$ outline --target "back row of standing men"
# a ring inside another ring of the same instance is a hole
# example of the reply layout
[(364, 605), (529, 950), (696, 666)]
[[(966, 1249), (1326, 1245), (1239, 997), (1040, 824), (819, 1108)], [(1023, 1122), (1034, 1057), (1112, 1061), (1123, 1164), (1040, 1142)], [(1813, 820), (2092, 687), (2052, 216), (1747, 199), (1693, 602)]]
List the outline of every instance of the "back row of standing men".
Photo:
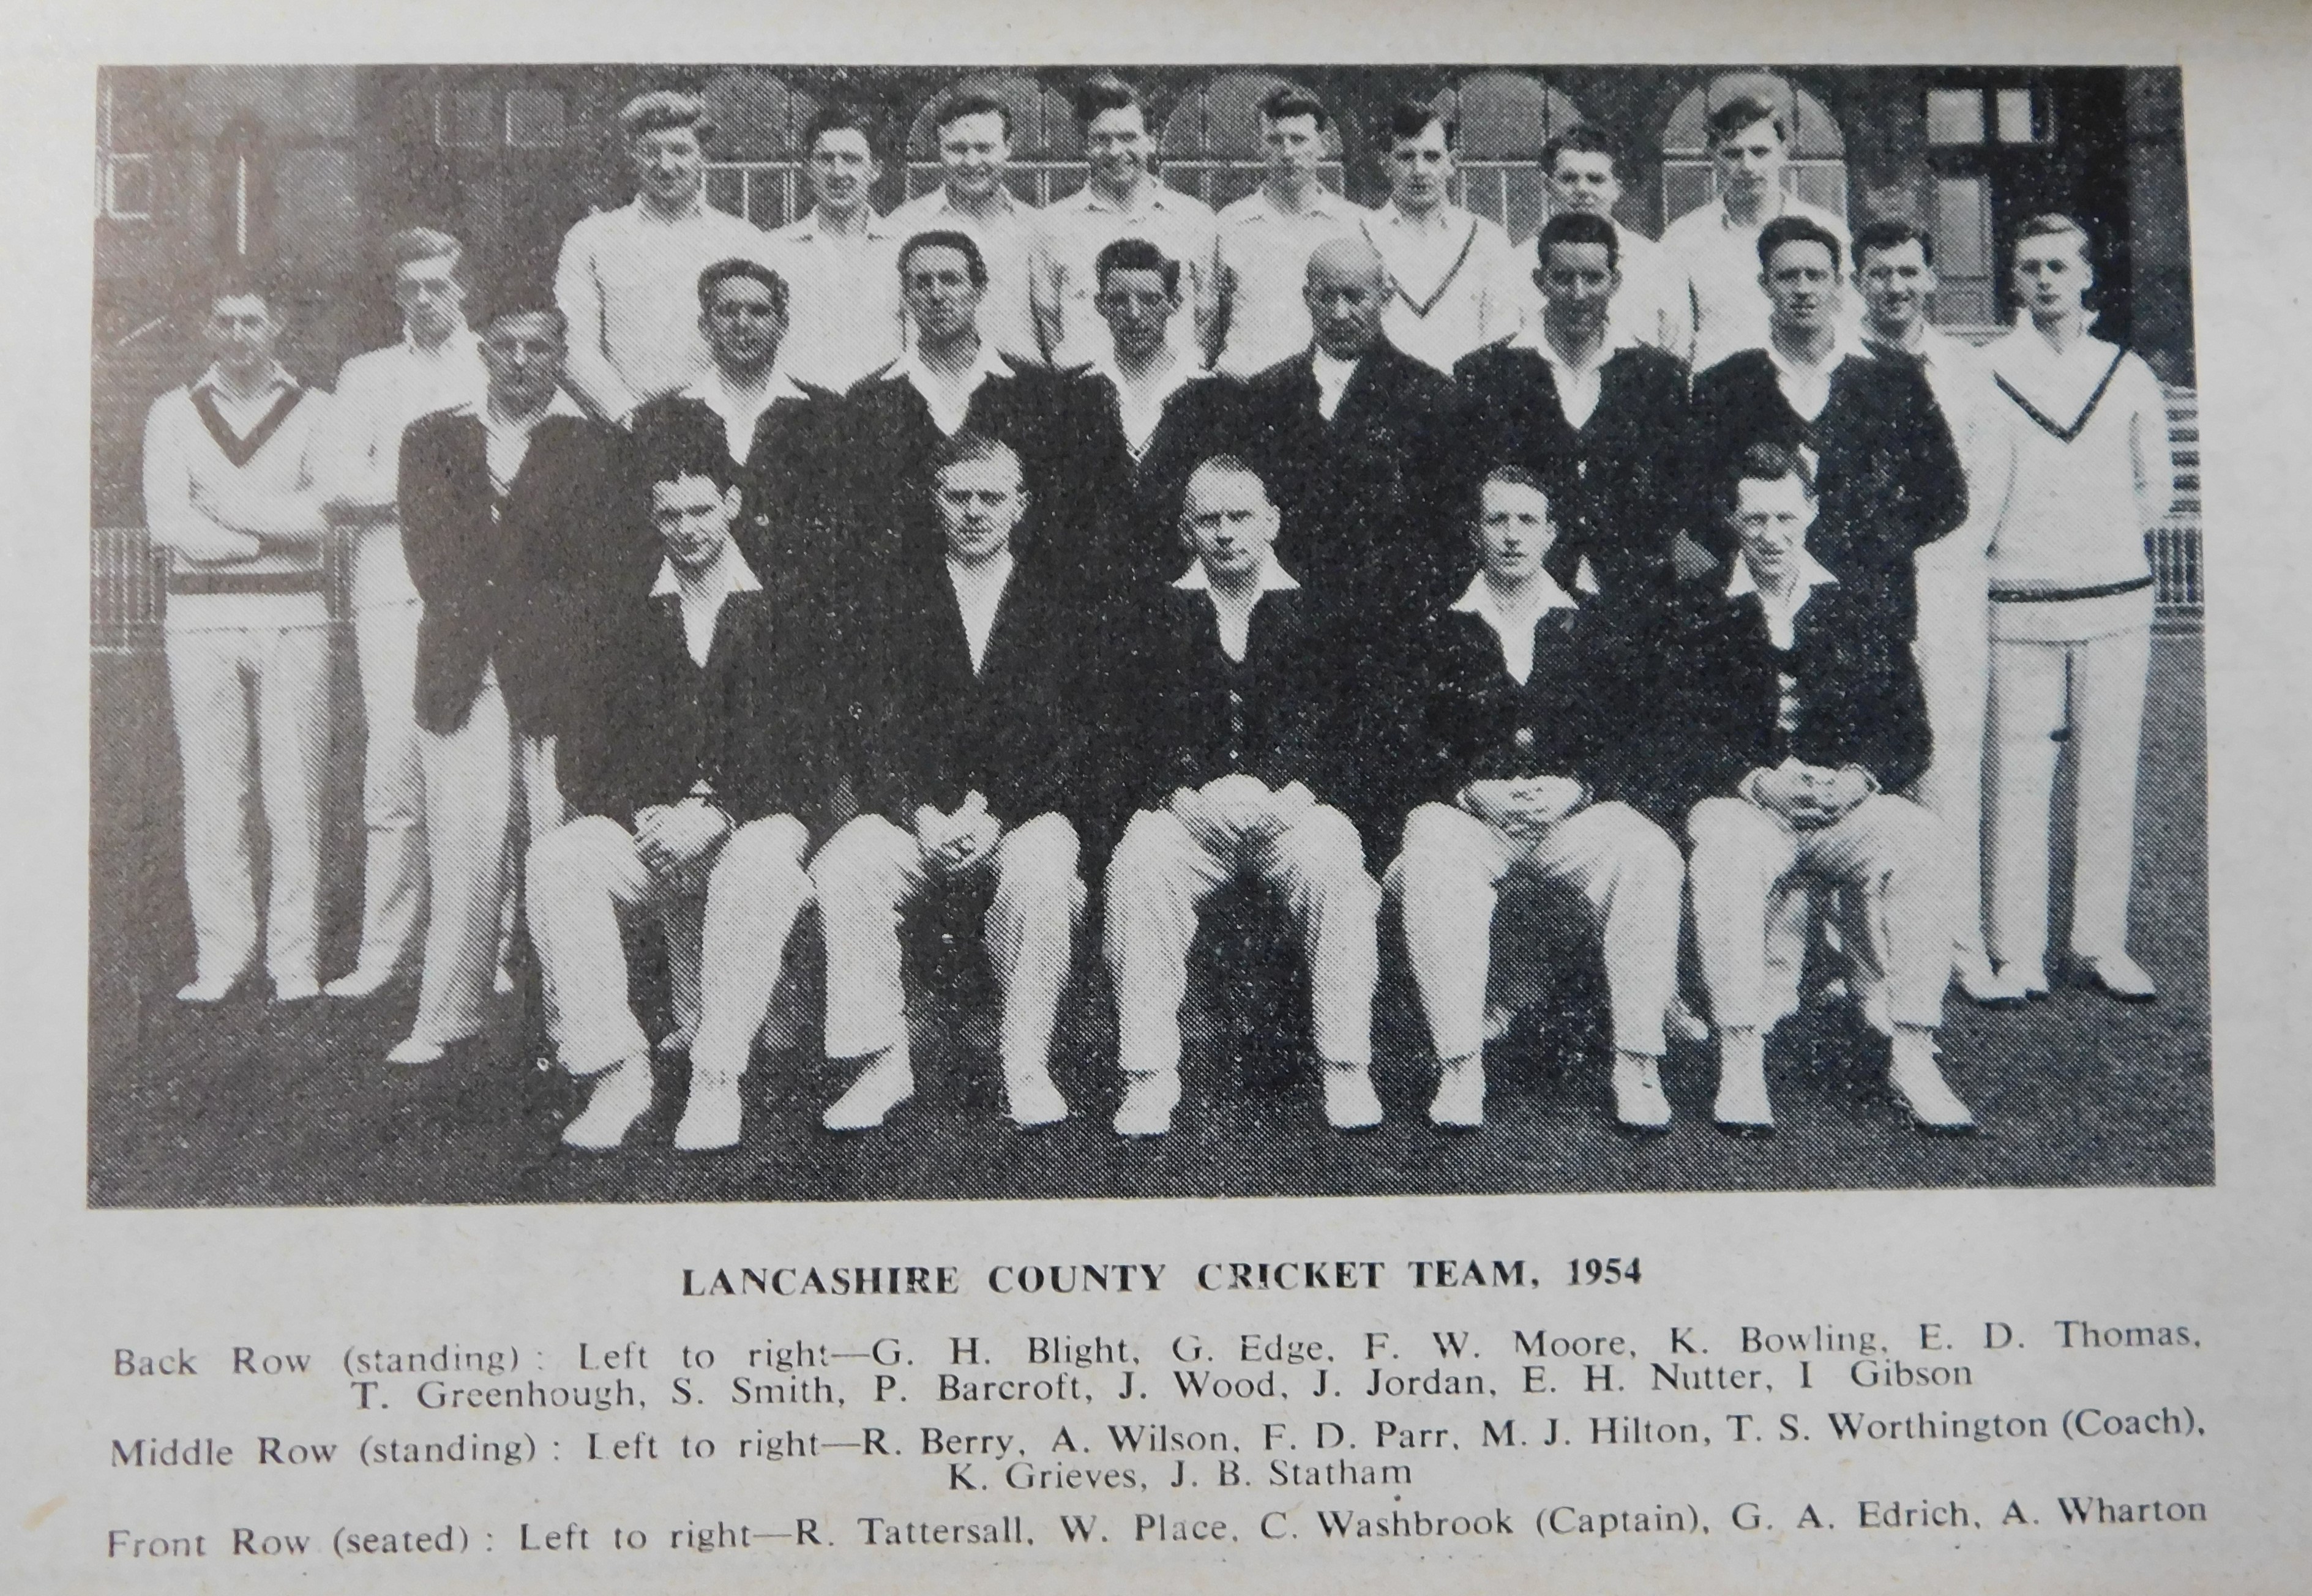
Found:
[[(1145, 641), (1148, 615), (1188, 606), (1175, 639), (1218, 618), (1213, 667), (1183, 701), (1217, 718), (1219, 741), (1147, 812), (1104, 808), (1143, 876), (1119, 927), (1113, 876), (1108, 930), (1133, 1079), (1119, 1128), (1161, 1129), (1177, 1087), (1177, 1002), (1186, 935), (1146, 907), (1248, 865), (1276, 876), (1304, 913), (1329, 1115), (1368, 1123), (1370, 961), (1339, 903), (1427, 786), (1424, 760), (1461, 770), (1403, 829), (1477, 881), (1406, 922), (1442, 1069), (1440, 1123), (1481, 1112), (1482, 1066), (1468, 1015), (1467, 902), (1511, 871), (1571, 875), (1596, 903), (1601, 865), (1566, 850), (1576, 815), (1613, 811), (1537, 678), (1557, 610), (1603, 615), (1619, 674), (1573, 683), (1622, 737), (1651, 732), (1684, 685), (1630, 661), (1672, 659), (1738, 678), (1740, 649), (1695, 651), (1690, 598), (1743, 600), (1777, 683), (1742, 800), (1790, 847), (1714, 810), (1716, 835), (1773, 883), (1806, 867), (1853, 878), (1860, 953), (1912, 839), (1878, 802), (1927, 763), (1887, 753), (1914, 638), (1936, 768), (1921, 793), (1962, 840), (1935, 941), (1955, 955), (1969, 992), (1994, 1002), (2045, 990), (2049, 733), (2069, 720), (2083, 764), (2073, 950), (2115, 994), (2149, 997), (2124, 950), (2149, 583), (2140, 537), (2168, 501), (2165, 417), (2141, 362), (2084, 335), (2089, 242), (2075, 223), (2036, 222), (2018, 249), (2031, 318), (1986, 362), (1925, 326), (1930, 241), (1903, 223), (1874, 224), (1854, 264), (1870, 314), (1859, 330), (1842, 308), (1848, 246), (1837, 222), (1782, 196), (1784, 129), (1768, 106), (1724, 108), (1712, 125), (1722, 195), (1655, 247), (1610, 222), (1616, 170), (1605, 140), (1570, 134), (1550, 152), (1560, 214), (1527, 257), (1449, 200), (1455, 131), (1410, 105), (1391, 125), (1392, 203), (1362, 213), (1315, 184), (1323, 112), (1290, 91), (1264, 105), (1270, 180), (1218, 218), (1150, 177), (1144, 114), (1123, 84), (1095, 84), (1082, 108), (1092, 182), (1041, 214), (1001, 183), (1002, 107), (960, 98), (946, 109), (947, 186), (887, 222), (864, 205), (876, 172), (864, 125), (829, 112), (810, 137), (812, 214), (769, 237), (704, 206), (701, 108), (687, 96), (644, 95), (624, 114), (643, 195), (571, 234), (555, 284), (558, 313), (505, 304), (479, 347), (466, 330), (454, 244), (442, 234), (397, 239), (397, 286), (409, 335), (349, 364), (324, 423), (273, 361), (271, 306), (225, 294), (211, 302), (217, 365), (155, 406), (146, 450), (148, 518), (173, 560), (169, 635), (200, 965), (185, 995), (214, 1001), (239, 981), (257, 948), (239, 809), (252, 684), (275, 848), (267, 960), (283, 999), (314, 991), (311, 775), (327, 744), (318, 653), (320, 508), (356, 528), (355, 606), (369, 724), (367, 897), (354, 998), (399, 967), (430, 873), (433, 906), (419, 1015), (396, 1057), (434, 1059), (481, 1027), (504, 903), (511, 813), (547, 838), (578, 789), (630, 754), (612, 703), (635, 671), (661, 680), (708, 670), (726, 599), (767, 582), (819, 616), (814, 674), (889, 737), (957, 733), (891, 706), (933, 700), (941, 628), (959, 625), (963, 681), (990, 671), (999, 620), (1016, 632), (1027, 588), (1078, 634)], [(854, 835), (812, 868), (852, 873), (830, 920), (829, 1055), (864, 1061), (828, 1123), (872, 1123), (906, 1095), (880, 925), (950, 852), (974, 868), (1003, 846), (1076, 881), (1073, 833), (1063, 849), (985, 791), (895, 779), (879, 814), (897, 842)], [(797, 876), (814, 833), (791, 804), (775, 845), (722, 804), (712, 781), (637, 808), (633, 793), (543, 856), (594, 844), (590, 875), (637, 903), (718, 851), (732, 860), (766, 849)], [(571, 1139), (616, 1143), (648, 1102), (647, 1062), (600, 1010), (615, 952), (545, 913), (533, 885), (532, 934), (564, 977), (556, 1004), (565, 1063), (608, 1073)], [(1652, 1065), (1675, 964), (1677, 877), (1668, 931), (1608, 928), (1619, 1117), (1667, 1118)], [(1338, 774), (1313, 832), (1300, 775), (1197, 798), (1276, 750), (1252, 613), (1330, 684), (1320, 735)], [(1719, 1119), (1768, 1124), (1754, 1046), (1775, 999), (1728, 999), (1717, 980), (1769, 985), (1703, 922), (1697, 928), (1726, 1054)], [(1966, 1122), (1935, 1074), (1931, 1033), (1952, 955), (1888, 972), (1899, 1082), (1922, 1124)], [(742, 1039), (695, 1035), (686, 1146), (724, 1145), (738, 1128), (735, 1077), (769, 1001), (759, 960)], [(1007, 1000), (1006, 1078), (1016, 1119), (1054, 1115), (1047, 1015)], [(2000, 968), (1986, 958), (1974, 843), (1988, 654), (1997, 636), (1992, 925)], [(679, 1007), (714, 1028), (718, 917), (706, 890), (675, 938)], [(1134, 719), (1166, 708), (1155, 657), (1108, 654), (1090, 716), (1165, 740)], [(1064, 981), (1020, 911), (991, 919), (1006, 989)], [(1476, 615), (1493, 639), (1440, 711), (1441, 617)], [(723, 945), (770, 942), (766, 885), (723, 894)], [(847, 804), (922, 750), (833, 753)], [(647, 595), (679, 641), (639, 663)], [(1810, 712), (1800, 660), (1830, 673)]]

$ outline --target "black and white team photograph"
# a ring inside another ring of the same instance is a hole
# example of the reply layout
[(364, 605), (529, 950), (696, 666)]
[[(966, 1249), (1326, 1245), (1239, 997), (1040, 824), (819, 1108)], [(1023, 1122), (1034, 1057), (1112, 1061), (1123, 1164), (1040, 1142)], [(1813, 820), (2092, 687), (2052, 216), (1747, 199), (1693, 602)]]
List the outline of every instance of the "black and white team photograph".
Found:
[(113, 66), (98, 74), (92, 373), (88, 1202), (95, 1207), (1201, 1197), (2205, 1184), (2213, 1182), (2198, 417), (2180, 74), (2171, 67)]

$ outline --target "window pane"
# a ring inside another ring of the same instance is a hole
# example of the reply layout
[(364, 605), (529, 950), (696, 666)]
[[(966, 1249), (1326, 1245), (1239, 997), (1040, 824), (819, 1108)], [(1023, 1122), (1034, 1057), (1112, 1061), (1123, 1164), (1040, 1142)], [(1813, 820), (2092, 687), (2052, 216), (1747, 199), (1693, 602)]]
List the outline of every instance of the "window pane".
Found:
[(548, 91), (516, 90), (508, 93), (506, 109), (507, 143), (516, 148), (555, 148), (563, 143), (565, 129), (565, 108), (562, 95)]
[(138, 156), (111, 157), (107, 161), (109, 183), (106, 212), (114, 218), (146, 218), (152, 214), (153, 167), (149, 158)]
[(2000, 142), (2007, 144), (2028, 144), (2036, 142), (2032, 91), (2027, 88), (2001, 89), (1997, 95), (1997, 130)]
[(443, 95), (438, 136), (442, 144), (454, 147), (480, 148), (495, 146), (497, 142), (495, 95), (486, 90), (457, 90)]
[(1988, 220), (1988, 195), (1984, 180), (1974, 177), (1937, 179), (1934, 236), (1939, 274), (1948, 278), (1986, 277), (1992, 269)]
[(1970, 89), (1958, 90), (1937, 89), (1927, 92), (1928, 137), (1931, 144), (1976, 144), (1985, 141), (1984, 100), (1981, 91)]

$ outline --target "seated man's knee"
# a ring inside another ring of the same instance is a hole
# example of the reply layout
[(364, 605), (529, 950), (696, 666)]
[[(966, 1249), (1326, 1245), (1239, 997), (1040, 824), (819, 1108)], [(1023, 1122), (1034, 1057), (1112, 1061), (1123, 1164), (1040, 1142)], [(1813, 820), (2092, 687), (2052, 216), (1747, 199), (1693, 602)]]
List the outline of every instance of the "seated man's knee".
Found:
[(526, 856), (525, 874), (534, 889), (586, 881), (599, 874), (599, 861), (619, 849), (631, 847), (631, 836), (614, 821), (600, 815), (585, 815), (568, 822), (532, 842)]
[(1696, 850), (1735, 844), (1754, 834), (1759, 817), (1750, 804), (1736, 798), (1708, 798), (1696, 804), (1687, 815), (1687, 836)]
[(1441, 803), (1429, 802), (1417, 807), (1408, 817), (1405, 827), (1401, 856), (1409, 859), (1458, 853), (1459, 845), (1470, 824), (1481, 824), (1458, 808)]

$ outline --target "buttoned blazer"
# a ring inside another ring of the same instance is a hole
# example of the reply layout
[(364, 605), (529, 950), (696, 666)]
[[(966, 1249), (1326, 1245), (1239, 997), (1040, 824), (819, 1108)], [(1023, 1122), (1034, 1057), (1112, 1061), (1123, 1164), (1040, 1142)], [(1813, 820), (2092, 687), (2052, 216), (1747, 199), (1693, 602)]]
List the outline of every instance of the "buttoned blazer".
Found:
[(1204, 460), (1241, 447), (1244, 385), (1238, 379), (1217, 375), (1191, 380), (1168, 397), (1146, 449), (1135, 462), (1125, 441), (1117, 399), (1111, 383), (1094, 373), (1076, 373), (1082, 388), (1082, 410), (1097, 433), (1087, 452), (1108, 463), (1100, 479), (1108, 484), (1099, 508), (1100, 563), (1094, 597), (1101, 607), (1129, 596), (1142, 599), (1181, 575), (1192, 558), (1178, 521), (1186, 482)]
[(1242, 407), (1242, 452), (1263, 477), (1283, 518), (1277, 549), (1281, 563), (1337, 614), (1344, 627), (1364, 639), (1406, 632), (1430, 610), (1454, 597), (1475, 566), (1469, 540), (1450, 510), (1457, 398), (1450, 379), (1383, 341), (1359, 361), (1330, 422), (1321, 416), (1312, 357), (1308, 350), (1248, 379)]
[(1548, 493), (1559, 534), (1546, 562), (1553, 577), (1570, 590), (1585, 555), (1605, 593), (1646, 603), (1664, 602), (1672, 581), (1671, 549), (1684, 518), (1688, 484), (1689, 372), (1678, 358), (1650, 346), (1619, 348), (1602, 364), (1598, 406), (1582, 428), (1573, 428), (1565, 419), (1552, 364), (1538, 353), (1502, 341), (1467, 355), (1454, 369), (1464, 414), (1459, 477), (1464, 504), (1471, 503), (1486, 473), (1505, 465), (1532, 472)]
[(1510, 675), (1499, 635), (1477, 614), (1448, 609), (1432, 615), (1424, 628), (1421, 660), (1423, 759), (1406, 801), (1453, 800), (1470, 781), (1552, 774), (1582, 781), (1595, 800), (1621, 799), (1650, 814), (1659, 806), (1664, 725), (1660, 651), (1648, 646), (1652, 616), (1603, 598), (1546, 614), (1536, 622), (1532, 667), (1522, 684)]
[(979, 672), (973, 672), (961, 611), (942, 560), (910, 561), (895, 571), (859, 676), (861, 713), (856, 772), (860, 807), (910, 827), (915, 808), (925, 802), (950, 813), (976, 789), (997, 819), (1013, 826), (1046, 813), (1077, 814), (1082, 748), (1088, 728), (1082, 715), (1087, 617), (1047, 570), (1018, 558), (999, 603)]
[(1831, 375), (1829, 402), (1811, 423), (1791, 410), (1765, 350), (1741, 351), (1695, 378), (1689, 525), (1696, 541), (1728, 563), (1735, 542), (1723, 519), (1725, 474), (1745, 449), (1760, 442), (1811, 449), (1817, 458), (1818, 519), (1807, 541), (1815, 558), (1850, 586), (1865, 586), (1884, 600), (1902, 637), (1910, 637), (1915, 620), (1914, 552), (1960, 526), (1968, 510), (1966, 479), (1951, 433), (1922, 371), (1910, 362), (1853, 356), (1841, 362)]
[(572, 693), (587, 690), (600, 643), (624, 619), (637, 581), (645, 583), (659, 557), (642, 500), (632, 484), (626, 436), (599, 423), (556, 414), (541, 419), (502, 507), (494, 507), (484, 422), (469, 412), (444, 411), (421, 418), (404, 432), (399, 464), (399, 506), (408, 568), (422, 599), (415, 702), (417, 723), (428, 731), (447, 732), (462, 726), (493, 661), (514, 728), (527, 735), (558, 733)]
[(775, 580), (766, 589), (729, 594), (720, 609), (705, 665), (690, 656), (678, 596), (646, 597), (606, 653), (598, 691), (570, 716), (557, 763), (557, 779), (574, 809), (631, 824), (638, 807), (679, 801), (702, 784), (739, 825), (773, 813), (801, 820), (815, 844), (830, 830), (842, 777), (823, 627), (793, 585)]
[[(1893, 792), (1910, 786), (1926, 769), (1932, 749), (1925, 702), (1907, 638), (1889, 633), (1883, 606), (1866, 591), (1842, 582), (1816, 588), (1796, 618), (1792, 649), (1776, 649), (1759, 598), (1689, 588), (1676, 616), (1668, 665), (1677, 733), (1665, 746), (1675, 754), (1673, 808), (1712, 796), (1730, 796), (1748, 771), (1778, 765), (1787, 757), (1826, 767), (1858, 766), (1870, 772), (1880, 791)], [(1795, 710), (1791, 729), (1782, 728), (1782, 676), (1790, 676)]]

